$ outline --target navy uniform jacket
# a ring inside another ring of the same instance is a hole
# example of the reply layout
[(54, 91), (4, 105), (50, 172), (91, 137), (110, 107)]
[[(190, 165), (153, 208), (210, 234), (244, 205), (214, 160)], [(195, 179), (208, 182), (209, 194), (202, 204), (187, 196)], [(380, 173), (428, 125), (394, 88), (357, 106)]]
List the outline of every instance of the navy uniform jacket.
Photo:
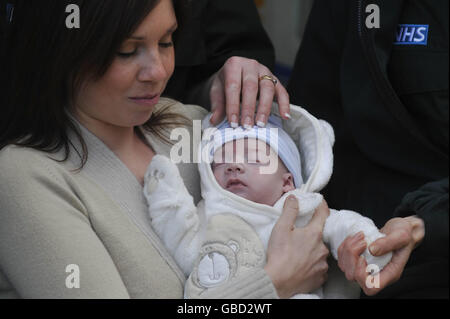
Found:
[[(316, 116), (330, 122), (336, 130), (335, 161), (334, 175), (324, 194), (331, 208), (355, 210), (373, 219), (380, 228), (392, 217), (418, 215), (424, 220), (426, 231), (425, 239), (413, 253), (400, 281), (384, 290), (378, 297), (443, 297), (448, 298), (449, 201), (448, 184), (449, 107), (448, 84), (449, 4), (447, 0), (371, 1), (360, 0), (338, 1), (316, 0), (288, 89), (293, 103), (304, 106)], [(380, 9), (380, 29), (366, 27), (366, 6), (376, 3)]]

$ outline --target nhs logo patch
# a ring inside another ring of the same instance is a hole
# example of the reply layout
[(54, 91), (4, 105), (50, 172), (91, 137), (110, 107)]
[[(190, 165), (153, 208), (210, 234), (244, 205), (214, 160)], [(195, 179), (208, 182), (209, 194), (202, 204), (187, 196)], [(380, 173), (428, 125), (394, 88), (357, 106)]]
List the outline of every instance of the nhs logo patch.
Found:
[(399, 24), (398, 27), (396, 37), (396, 42), (393, 44), (400, 45), (427, 45), (428, 37), (429, 25), (425, 25), (403, 24)]

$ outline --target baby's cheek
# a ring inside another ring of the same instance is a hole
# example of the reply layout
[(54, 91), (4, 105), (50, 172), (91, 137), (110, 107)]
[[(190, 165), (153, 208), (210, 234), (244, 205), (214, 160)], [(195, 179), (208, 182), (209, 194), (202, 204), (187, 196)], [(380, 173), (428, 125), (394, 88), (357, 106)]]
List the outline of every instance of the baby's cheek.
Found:
[(218, 169), (213, 169), (213, 173), (216, 180), (221, 187), (223, 187), (223, 174), (220, 173)]

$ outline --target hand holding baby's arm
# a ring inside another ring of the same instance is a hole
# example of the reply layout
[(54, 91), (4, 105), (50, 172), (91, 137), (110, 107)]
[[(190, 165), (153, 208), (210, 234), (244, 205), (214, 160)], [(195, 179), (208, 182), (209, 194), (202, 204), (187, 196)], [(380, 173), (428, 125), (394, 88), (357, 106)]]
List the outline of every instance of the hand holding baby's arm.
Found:
[(413, 216), (405, 218), (395, 218), (390, 220), (380, 231), (387, 236), (377, 240), (371, 244), (369, 248), (374, 256), (380, 256), (387, 253), (393, 252), (392, 260), (383, 268), (379, 275), (379, 287), (367, 287), (366, 282), (368, 274), (366, 271), (367, 263), (364, 258), (358, 257), (366, 249), (359, 236), (349, 237), (344, 241), (339, 250), (339, 267), (346, 273), (347, 279), (357, 281), (363, 290), (365, 294), (370, 296), (378, 293), (386, 287), (399, 280), (410, 255), (414, 249), (422, 240), (425, 234), (423, 221), (416, 217)]
[(310, 293), (323, 285), (326, 280), (328, 268), (327, 259), (329, 252), (322, 240), (322, 232), (325, 221), (329, 215), (329, 210), (326, 202), (323, 202), (316, 211), (309, 224), (303, 228), (295, 228), (295, 221), (299, 210), (298, 201), (295, 196), (291, 196), (286, 200), (283, 213), (274, 228), (269, 243), (267, 251), (267, 262), (265, 269), (277, 290), (278, 294), (280, 298), (289, 298), (296, 294), (305, 294)]
[[(371, 219), (363, 216), (355, 212), (346, 210), (339, 211), (331, 210), (330, 216), (327, 220), (324, 229), (324, 240), (329, 246), (332, 253), (335, 258), (342, 263), (340, 256), (340, 252), (348, 256), (355, 256), (357, 259), (361, 255), (369, 265), (373, 265), (372, 270), (378, 272), (384, 268), (390, 261), (392, 257), (391, 253), (384, 254), (376, 256), (372, 255), (366, 247), (386, 235), (381, 233)], [(352, 267), (348, 266), (355, 263), (354, 258), (347, 258), (345, 262), (347, 266), (344, 271), (352, 272)], [(352, 277), (350, 273), (347, 277)]]

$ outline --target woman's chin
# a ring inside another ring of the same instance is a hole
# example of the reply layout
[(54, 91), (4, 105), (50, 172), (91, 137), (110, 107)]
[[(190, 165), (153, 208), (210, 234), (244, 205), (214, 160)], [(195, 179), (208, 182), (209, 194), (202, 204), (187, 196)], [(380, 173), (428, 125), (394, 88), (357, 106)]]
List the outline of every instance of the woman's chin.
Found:
[(135, 117), (134, 118), (132, 121), (133, 126), (142, 126), (148, 122), (151, 118), (153, 113), (153, 111), (149, 111), (144, 114), (140, 114)]

